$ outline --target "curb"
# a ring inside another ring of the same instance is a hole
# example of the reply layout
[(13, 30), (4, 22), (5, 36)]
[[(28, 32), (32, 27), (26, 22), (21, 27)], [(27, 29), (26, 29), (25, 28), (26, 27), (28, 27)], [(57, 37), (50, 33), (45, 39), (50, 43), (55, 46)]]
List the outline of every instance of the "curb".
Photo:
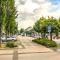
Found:
[(49, 51), (46, 52), (29, 52), (17, 53), (20, 54), (28, 54), (39, 53), (53, 53)]
[[(33, 54), (38, 53), (53, 53), (49, 51), (45, 51), (47, 52), (27, 52), (17, 53), (20, 54), (32, 54), (35, 53)], [(6, 53), (4, 54), (0, 54), (1, 55), (13, 55), (13, 53)]]
[(19, 48), (15, 47), (16, 48), (0, 48), (0, 50), (13, 50), (17, 48), (18, 49), (26, 49), (22, 47), (23, 48)]

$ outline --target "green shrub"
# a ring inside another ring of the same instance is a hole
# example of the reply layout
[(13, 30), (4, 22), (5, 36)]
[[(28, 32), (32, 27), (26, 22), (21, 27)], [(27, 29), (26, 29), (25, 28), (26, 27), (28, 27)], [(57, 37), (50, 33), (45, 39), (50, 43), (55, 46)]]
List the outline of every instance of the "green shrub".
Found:
[(13, 48), (18, 46), (13, 42), (7, 42), (6, 45), (6, 47)]
[(55, 41), (50, 41), (48, 44), (49, 47), (56, 47), (57, 45)]
[(39, 38), (32, 40), (32, 41), (45, 46), (48, 47), (56, 47), (57, 45), (55, 41), (52, 41), (46, 38)]

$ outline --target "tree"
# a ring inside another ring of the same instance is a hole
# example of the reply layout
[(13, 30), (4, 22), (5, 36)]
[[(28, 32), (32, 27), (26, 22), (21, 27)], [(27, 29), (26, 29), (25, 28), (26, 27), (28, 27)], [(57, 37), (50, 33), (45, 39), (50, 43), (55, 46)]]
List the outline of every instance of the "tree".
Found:
[(56, 33), (57, 37), (58, 35), (58, 34), (60, 26), (59, 23), (60, 25), (59, 20), (55, 19), (57, 18), (52, 17), (48, 17), (47, 19), (43, 17), (42, 17), (35, 23), (34, 28), (34, 30), (37, 32), (42, 34), (43, 33), (42, 37), (45, 37), (46, 33), (48, 33), (48, 27), (50, 24), (51, 28), (50, 37), (52, 41), (52, 33)]
[(2, 42), (1, 38), (3, 26), (4, 18), (3, 19), (4, 15), (4, 12), (3, 14), (4, 8), (3, 0), (1, 0), (0, 3), (0, 48), (1, 46), (1, 42)]
[(16, 20), (15, 20), (17, 16), (16, 15), (16, 10), (14, 4), (14, 0), (0, 0), (0, 47), (1, 45), (2, 39), (1, 41), (2, 32), (3, 30), (6, 34), (6, 41), (7, 39), (7, 35), (10, 35), (16, 33), (17, 29), (17, 25)]
[(47, 23), (51, 25), (51, 30), (50, 35), (52, 41), (52, 33), (55, 33), (57, 37), (58, 35), (59, 30), (58, 25), (58, 20), (56, 18), (52, 17), (48, 18), (48, 20), (49, 22)]
[(42, 17), (35, 23), (34, 27), (33, 27), (36, 32), (41, 33), (42, 38), (45, 37), (46, 29), (46, 18)]
[(20, 34), (21, 34), (25, 31), (24, 30), (22, 27), (20, 30)]
[(7, 34), (8, 36), (14, 34), (16, 30), (17, 25), (16, 24), (16, 19), (15, 21), (16, 17), (16, 10), (14, 4), (14, 0), (6, 0), (5, 3), (5, 24), (4, 22), (5, 26), (6, 39), (7, 41)]

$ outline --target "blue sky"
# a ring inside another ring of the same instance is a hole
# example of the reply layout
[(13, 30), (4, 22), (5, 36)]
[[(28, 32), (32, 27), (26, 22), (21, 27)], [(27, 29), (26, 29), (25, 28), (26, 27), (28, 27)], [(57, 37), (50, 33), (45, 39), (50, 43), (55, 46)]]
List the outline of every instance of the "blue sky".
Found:
[(19, 30), (21, 28), (26, 28), (30, 26), (33, 26), (36, 21), (42, 16), (46, 17), (49, 16), (54, 16), (56, 18), (60, 17), (60, 0), (15, 0), (15, 6), (18, 6), (16, 8), (18, 12), (18, 17), (17, 18)]
[(56, 4), (55, 5), (60, 3), (60, 0), (48, 0), (52, 2), (52, 4)]
[(51, 5), (55, 5), (55, 7), (54, 8), (49, 11), (51, 12), (58, 11), (60, 9), (59, 5), (60, 7), (60, 0), (48, 0), (53, 4)]

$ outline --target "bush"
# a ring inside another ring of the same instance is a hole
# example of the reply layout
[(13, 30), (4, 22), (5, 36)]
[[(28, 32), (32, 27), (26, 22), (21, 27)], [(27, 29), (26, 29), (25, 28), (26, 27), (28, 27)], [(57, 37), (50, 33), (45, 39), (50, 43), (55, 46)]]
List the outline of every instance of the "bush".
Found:
[(55, 41), (52, 41), (47, 38), (39, 38), (32, 40), (32, 41), (45, 46), (48, 47), (57, 47), (57, 45)]
[(7, 42), (6, 45), (6, 47), (13, 48), (18, 46), (13, 42)]

